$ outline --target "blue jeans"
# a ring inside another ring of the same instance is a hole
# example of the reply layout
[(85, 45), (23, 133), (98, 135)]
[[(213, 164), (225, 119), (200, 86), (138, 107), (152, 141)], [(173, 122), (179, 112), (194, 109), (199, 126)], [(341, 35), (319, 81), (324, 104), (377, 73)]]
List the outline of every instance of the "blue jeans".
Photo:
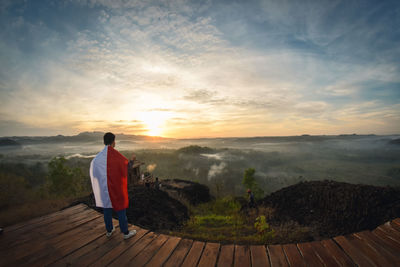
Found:
[[(126, 213), (126, 209), (125, 209), (117, 212), (119, 223), (120, 229), (123, 234), (127, 234), (129, 233), (128, 228)], [(111, 208), (103, 208), (104, 212), (104, 219), (107, 232), (111, 232), (113, 227), (112, 218), (112, 213), (113, 209)]]

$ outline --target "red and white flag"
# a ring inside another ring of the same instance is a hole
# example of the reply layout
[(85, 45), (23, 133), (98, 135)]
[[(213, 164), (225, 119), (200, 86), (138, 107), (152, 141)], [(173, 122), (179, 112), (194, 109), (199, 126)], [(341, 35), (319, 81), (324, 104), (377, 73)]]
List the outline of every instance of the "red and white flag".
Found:
[(128, 159), (126, 158), (111, 146), (106, 146), (103, 150), (97, 154), (95, 158), (92, 161), (90, 167), (90, 173), (92, 186), (97, 207), (112, 208), (116, 211), (122, 210), (128, 208), (129, 204), (127, 185), (127, 171)]

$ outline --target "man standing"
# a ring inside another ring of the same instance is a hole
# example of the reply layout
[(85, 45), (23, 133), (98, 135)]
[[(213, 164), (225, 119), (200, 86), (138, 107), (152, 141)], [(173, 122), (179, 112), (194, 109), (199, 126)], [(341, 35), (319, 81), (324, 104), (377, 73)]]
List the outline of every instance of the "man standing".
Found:
[(110, 237), (115, 229), (112, 222), (112, 212), (113, 208), (117, 212), (120, 229), (124, 236), (124, 239), (128, 239), (136, 234), (136, 230), (128, 231), (128, 227), (126, 213), (126, 209), (129, 205), (127, 186), (127, 173), (128, 159), (114, 149), (115, 145), (115, 135), (109, 132), (104, 135), (104, 142), (105, 146), (103, 150), (97, 154), (95, 158), (92, 161), (90, 167), (90, 176), (96, 204), (97, 207), (102, 207), (104, 211), (104, 219), (107, 232), (107, 237)]

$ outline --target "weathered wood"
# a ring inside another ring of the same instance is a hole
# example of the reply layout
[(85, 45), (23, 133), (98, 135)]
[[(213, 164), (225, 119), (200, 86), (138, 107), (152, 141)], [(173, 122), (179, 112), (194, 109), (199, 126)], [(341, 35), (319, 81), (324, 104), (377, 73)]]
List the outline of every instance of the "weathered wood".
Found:
[[(40, 236), (34, 240), (30, 240), (24, 244), (18, 247), (14, 248), (7, 254), (5, 258), (14, 261), (19, 261), (23, 262), (32, 261), (32, 260), (52, 252), (48, 249), (49, 247), (53, 248), (56, 240), (62, 240), (65, 242), (69, 241), (68, 237), (71, 235), (67, 232), (63, 234), (52, 238), (47, 240)], [(91, 229), (87, 227), (93, 227), (99, 224), (94, 221), (83, 226), (70, 231), (80, 232)]]
[(337, 262), (335, 258), (322, 246), (321, 242), (315, 241), (310, 243), (312, 248), (317, 255), (326, 267), (339, 267), (341, 266), (339, 262)]
[(99, 238), (105, 234), (104, 225), (98, 225), (85, 232), (80, 234), (79, 238), (70, 240), (67, 242), (58, 244), (53, 246), (55, 251), (46, 253), (38, 253), (34, 255), (42, 255), (42, 257), (35, 260), (31, 257), (28, 262), (32, 264), (40, 263), (42, 265), (48, 265), (56, 261), (60, 258), (59, 255), (67, 255), (93, 241)]
[(180, 266), (185, 258), (191, 247), (193, 243), (193, 240), (185, 239), (184, 239), (180, 241), (180, 242), (169, 258), (164, 265), (164, 267), (171, 267)]
[(269, 254), (270, 264), (271, 262), (271, 267), (282, 266), (289, 266), (286, 257), (284, 253), (281, 245), (268, 245), (267, 248)]
[(206, 243), (206, 245), (204, 249), (198, 265), (200, 267), (204, 267), (215, 266), (217, 259), (218, 253), (219, 255), (220, 244), (218, 243)]
[(18, 260), (18, 265), (22, 264), (33, 265), (42, 265), (42, 266), (50, 264), (56, 261), (64, 255), (67, 255), (73, 251), (101, 236), (101, 234), (105, 234), (99, 225), (93, 225), (91, 229), (86, 232), (81, 234), (79, 239), (72, 240), (66, 239), (65, 242), (66, 245), (61, 247), (56, 246), (47, 240), (44, 245), (39, 250), (35, 251), (30, 250), (28, 255), (26, 255)]
[(80, 210), (81, 210), (88, 207), (87, 206), (83, 204), (79, 204), (62, 210), (45, 215), (24, 221), (4, 228), (4, 233), (10, 233), (21, 228), (24, 230), (28, 228), (34, 228), (38, 225), (42, 223), (46, 223), (51, 220), (55, 217), (62, 215), (63, 217), (67, 214), (71, 214)]
[(199, 260), (203, 250), (205, 243), (203, 242), (198, 241), (194, 241), (190, 250), (187, 255), (182, 264), (182, 267), (189, 267), (196, 266)]
[(304, 259), (295, 244), (286, 244), (282, 246), (282, 247), (287, 259), (289, 266), (300, 266), (298, 267), (306, 266)]
[(378, 227), (378, 229), (379, 229), (385, 232), (394, 240), (400, 244), (400, 232), (399, 232), (391, 227), (390, 223), (385, 223), (385, 224)]
[(297, 246), (300, 252), (307, 263), (308, 264), (312, 266), (323, 266), (323, 262), (322, 261), (317, 255), (313, 249), (310, 242), (305, 242), (307, 243), (298, 243)]
[(177, 237), (170, 237), (164, 244), (157, 253), (151, 259), (146, 265), (146, 266), (153, 267), (162, 266), (163, 264), (168, 258), (177, 246), (178, 244), (181, 240), (181, 238)]
[(390, 225), (392, 228), (400, 233), (400, 224), (394, 223), (396, 222), (392, 221), (391, 220)]
[[(78, 260), (81, 264), (83, 258), (84, 259), (90, 255), (95, 251), (96, 251), (101, 248), (104, 244), (110, 240), (110, 239), (104, 235), (104, 236), (101, 237), (88, 244), (68, 255), (58, 260), (49, 266), (55, 267), (68, 266), (72, 265), (77, 266), (78, 264)], [(116, 235), (114, 235), (110, 238), (115, 240), (116, 236)]]
[(266, 267), (270, 266), (270, 265), (266, 250), (266, 247), (262, 245), (258, 245), (260, 246), (250, 246), (251, 258), (251, 266), (254, 267)]
[(386, 258), (391, 263), (387, 266), (400, 266), (400, 253), (391, 250), (384, 242), (375, 236), (370, 233), (366, 231), (362, 232), (361, 232), (354, 234), (354, 235), (361, 239), (364, 242), (370, 246), (381, 255)]
[[(259, 246), (220, 245), (219, 243), (206, 243), (163, 235), (158, 235), (135, 226), (129, 228), (137, 230), (137, 235), (125, 241), (118, 230), (109, 238), (105, 236), (105, 228), (102, 214), (92, 210), (85, 205), (78, 205), (73, 207), (37, 218), (9, 227), (0, 237), (0, 266), (102, 266), (109, 265), (121, 267), (121, 265), (148, 266), (240, 266), (306, 266), (353, 266), (357, 264), (361, 266), (400, 266), (400, 219), (396, 219), (379, 226), (373, 232), (365, 231), (331, 239), (298, 244), (272, 245), (267, 247)], [(113, 220), (114, 225), (118, 228), (118, 220)]]
[(381, 229), (378, 228), (372, 231), (372, 233), (376, 235), (380, 238), (386, 241), (386, 243), (390, 244), (390, 246), (398, 251), (400, 251), (400, 244), (393, 239), (390, 235), (391, 234), (386, 233), (386, 232), (381, 230)]
[(374, 263), (378, 266), (386, 266), (390, 265), (390, 262), (384, 257), (380, 254), (374, 249), (365, 242), (364, 242), (355, 235), (347, 235), (346, 238), (352, 244)]
[[(81, 215), (84, 211), (85, 207), (81, 207), (83, 208), (77, 210), (75, 209), (66, 211), (69, 216), (65, 215), (67, 214), (58, 213), (57, 216), (52, 217), (47, 220), (42, 220), (38, 222), (15, 230), (10, 232), (5, 230), (2, 236), (2, 242), (4, 242), (0, 248), (0, 250), (8, 250), (14, 247), (25, 243), (30, 240), (34, 240), (38, 238), (38, 235), (41, 239), (41, 235), (38, 234), (39, 231), (52, 229), (60, 225), (64, 224), (64, 220), (69, 220), (69, 218), (74, 218)], [(68, 212), (76, 212), (78, 213), (71, 214)]]
[[(70, 259), (75, 258), (75, 261), (70, 260), (70, 263), (74, 265), (87, 266), (91, 264), (101, 257), (116, 246), (122, 241), (122, 233), (120, 233), (120, 229), (116, 227), (115, 231), (111, 237), (108, 237), (104, 234), (99, 238), (68, 255)], [(76, 256), (80, 254), (80, 251), (85, 251), (88, 247), (92, 249), (88, 251), (88, 252), (76, 258)]]
[(130, 262), (136, 266), (144, 266), (162, 246), (169, 238), (168, 236), (161, 234), (156, 238), (140, 253), (130, 261)]
[(234, 255), (234, 245), (223, 245), (221, 248), (217, 265), (219, 267), (231, 267), (233, 263)]
[(120, 257), (120, 255), (130, 248), (135, 244), (140, 241), (142, 237), (143, 237), (150, 232), (149, 231), (144, 229), (139, 228), (135, 226), (134, 228), (137, 230), (137, 234), (133, 237), (127, 240), (123, 240), (115, 247), (109, 251), (92, 263), (92, 266), (106, 266), (110, 264), (111, 262)]
[(373, 262), (364, 255), (355, 247), (343, 236), (338, 236), (334, 238), (334, 239), (347, 254), (351, 257), (354, 262), (360, 266), (375, 266)]
[(355, 266), (355, 264), (344, 251), (340, 248), (338, 246), (333, 240), (329, 239), (325, 240), (320, 241), (321, 245), (327, 249), (327, 252), (335, 258), (337, 262), (339, 262), (341, 266)]
[(235, 246), (235, 252), (234, 263), (234, 267), (249, 267), (251, 266), (250, 255), (250, 251), (248, 246), (236, 245)]
[[(120, 267), (122, 266), (129, 265), (131, 260), (132, 259), (137, 255), (143, 251), (145, 247), (158, 237), (158, 235), (152, 232), (150, 232), (141, 238), (139, 242), (137, 242), (132, 246), (131, 246), (116, 258), (107, 265)], [(99, 263), (103, 264), (102, 263), (98, 261), (95, 263)]]

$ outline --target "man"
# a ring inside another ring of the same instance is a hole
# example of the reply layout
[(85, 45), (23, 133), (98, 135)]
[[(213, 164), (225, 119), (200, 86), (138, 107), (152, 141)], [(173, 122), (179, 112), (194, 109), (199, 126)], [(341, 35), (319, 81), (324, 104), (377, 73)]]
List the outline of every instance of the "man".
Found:
[(247, 190), (247, 191), (249, 198), (249, 207), (251, 208), (255, 208), (256, 206), (255, 202), (254, 195), (250, 189)]
[(128, 159), (114, 149), (115, 145), (115, 135), (109, 132), (103, 136), (105, 146), (103, 150), (97, 154), (95, 158), (91, 161), (90, 170), (91, 182), (97, 208), (98, 207), (102, 207), (104, 211), (104, 219), (107, 232), (107, 237), (110, 237), (115, 229), (112, 222), (112, 210), (114, 209), (118, 216), (120, 229), (124, 236), (124, 239), (128, 239), (136, 234), (136, 230), (128, 231), (128, 227), (126, 213), (126, 209), (129, 205), (127, 186), (127, 173)]

